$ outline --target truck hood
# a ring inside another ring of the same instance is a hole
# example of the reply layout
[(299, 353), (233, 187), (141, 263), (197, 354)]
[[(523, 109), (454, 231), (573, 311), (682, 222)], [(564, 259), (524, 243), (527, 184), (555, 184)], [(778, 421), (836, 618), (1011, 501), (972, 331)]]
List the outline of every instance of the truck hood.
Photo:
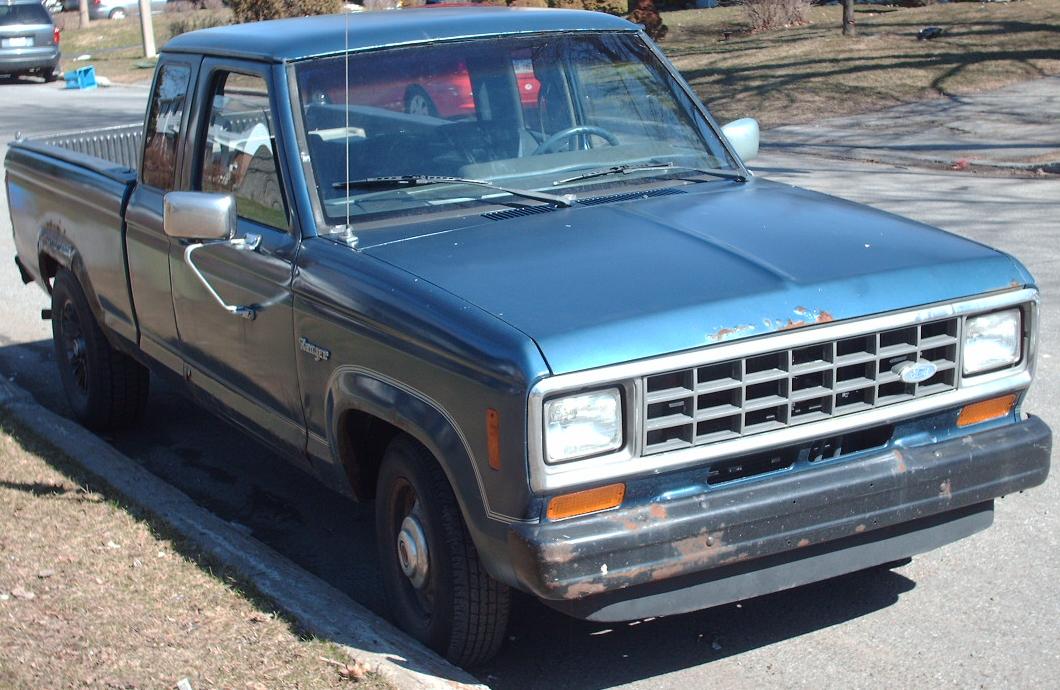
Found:
[(477, 217), (474, 224), (447, 231), (364, 248), (366, 252), (434, 284), (491, 313), (534, 339), (555, 375), (680, 351), (784, 329), (868, 315), (1032, 284), (1032, 278), (1016, 260), (993, 249), (922, 224), (814, 192), (762, 180), (742, 184), (720, 181), (680, 188), (684, 193), (552, 211), (497, 221)]

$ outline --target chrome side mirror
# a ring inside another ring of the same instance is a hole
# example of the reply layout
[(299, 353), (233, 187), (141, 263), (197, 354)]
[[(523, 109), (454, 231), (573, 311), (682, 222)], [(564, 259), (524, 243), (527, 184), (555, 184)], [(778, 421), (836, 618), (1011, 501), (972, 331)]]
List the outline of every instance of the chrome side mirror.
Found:
[(169, 192), (164, 196), (163, 213), (163, 231), (171, 238), (192, 240), (184, 249), (184, 261), (217, 304), (231, 314), (250, 320), (256, 317), (256, 307), (249, 305), (231, 305), (224, 300), (193, 261), (192, 254), (204, 247), (224, 245), (239, 250), (256, 251), (260, 245), (261, 236), (249, 233), (243, 238), (235, 238), (237, 224), (237, 208), (234, 195), (229, 194), (198, 192)]
[(235, 197), (231, 194), (200, 192), (169, 192), (164, 196), (163, 213), (163, 230), (170, 238), (207, 241), (229, 240), (234, 237), (237, 224), (237, 214)]
[(759, 151), (760, 135), (759, 123), (753, 118), (743, 118), (730, 122), (722, 127), (723, 133), (738, 156), (745, 162), (757, 157)]

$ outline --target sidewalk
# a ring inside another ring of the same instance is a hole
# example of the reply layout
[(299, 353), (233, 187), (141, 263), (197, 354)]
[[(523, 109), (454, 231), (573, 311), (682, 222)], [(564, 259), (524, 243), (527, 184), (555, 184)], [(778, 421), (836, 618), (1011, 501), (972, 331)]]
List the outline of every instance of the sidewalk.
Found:
[(798, 154), (926, 167), (967, 168), (999, 168), (1060, 173), (1060, 78), (1053, 77), (1024, 82), (995, 91), (916, 102), (873, 113), (827, 119), (811, 124), (786, 126), (764, 131), (762, 144), (764, 152)]

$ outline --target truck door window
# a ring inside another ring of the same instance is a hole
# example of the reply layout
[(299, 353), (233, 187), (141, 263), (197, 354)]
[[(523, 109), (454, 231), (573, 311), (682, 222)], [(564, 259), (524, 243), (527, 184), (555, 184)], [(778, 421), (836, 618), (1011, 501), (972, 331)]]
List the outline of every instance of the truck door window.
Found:
[(190, 67), (177, 64), (164, 64), (160, 69), (151, 103), (145, 134), (142, 168), (142, 183), (167, 191), (173, 190), (174, 182), (177, 145), (190, 76)]
[(200, 186), (203, 191), (233, 193), (236, 199), (238, 216), (285, 231), (289, 224), (274, 147), (273, 126), (266, 82), (262, 77), (224, 72), (217, 76), (212, 95), (210, 114), (203, 146)]

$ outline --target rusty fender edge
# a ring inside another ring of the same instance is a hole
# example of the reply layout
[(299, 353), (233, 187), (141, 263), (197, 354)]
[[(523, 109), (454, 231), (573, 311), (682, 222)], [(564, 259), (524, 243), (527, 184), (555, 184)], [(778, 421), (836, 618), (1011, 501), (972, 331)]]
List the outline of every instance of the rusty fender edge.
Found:
[[(1034, 418), (934, 444), (909, 448), (893, 448), (849, 462), (840, 461), (806, 471), (776, 475), (661, 503), (656, 498), (594, 515), (551, 523), (512, 525), (508, 540), (519, 577), (529, 591), (551, 604), (571, 604), (582, 598), (737, 565), (745, 572), (755, 570), (754, 560), (786, 553), (810, 553), (826, 543), (851, 537), (871, 541), (875, 529), (881, 541), (891, 536), (888, 528), (977, 505), (1042, 483), (1048, 474), (1052, 432), (1042, 420)], [(859, 569), (855, 567), (822, 575), (819, 579)]]

